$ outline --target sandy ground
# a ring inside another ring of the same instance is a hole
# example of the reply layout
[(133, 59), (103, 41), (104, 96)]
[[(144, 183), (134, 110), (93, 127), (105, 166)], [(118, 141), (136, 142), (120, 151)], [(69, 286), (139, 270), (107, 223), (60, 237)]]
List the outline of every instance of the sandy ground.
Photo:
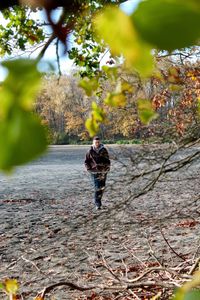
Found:
[[(84, 285), (104, 282), (101, 275), (105, 272), (100, 268), (94, 271), (94, 265), (98, 264), (100, 254), (104, 256), (107, 262), (115, 269), (121, 266), (122, 262), (132, 266), (147, 263), (155, 263), (157, 258), (162, 260), (162, 265), (173, 266), (185, 260), (195, 258), (200, 255), (199, 251), (200, 207), (199, 201), (200, 191), (199, 178), (200, 168), (200, 161), (196, 161), (189, 167), (182, 168), (180, 171), (166, 174), (155, 186), (153, 190), (134, 199), (132, 195), (136, 195), (149, 178), (139, 180), (128, 185), (124, 180), (127, 168), (123, 168), (120, 163), (112, 160), (112, 170), (108, 176), (107, 185), (103, 201), (104, 208), (100, 213), (94, 210), (92, 187), (89, 176), (84, 168), (83, 162), (88, 146), (52, 146), (47, 154), (26, 166), (17, 169), (10, 178), (0, 174), (0, 278), (14, 277), (19, 281), (22, 299), (31, 299), (45, 286), (60, 281), (67, 280)], [(83, 293), (76, 293), (76, 297), (66, 286), (56, 290), (48, 299), (83, 299)], [(163, 238), (163, 234), (171, 245), (178, 255), (170, 249)], [(130, 271), (130, 277), (138, 275)], [(111, 156), (114, 157), (111, 147), (110, 149)], [(186, 154), (180, 152), (180, 157)], [(140, 151), (138, 146), (135, 151)], [(127, 157), (123, 160), (127, 162)], [(142, 162), (140, 168), (143, 168)]]

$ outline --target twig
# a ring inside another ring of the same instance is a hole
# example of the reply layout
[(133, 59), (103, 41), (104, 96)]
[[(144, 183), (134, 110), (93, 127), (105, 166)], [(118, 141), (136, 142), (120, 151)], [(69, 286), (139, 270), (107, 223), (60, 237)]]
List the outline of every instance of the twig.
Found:
[(133, 297), (134, 295), (134, 299), (141, 300), (141, 298), (140, 298), (130, 289), (128, 289), (128, 291)]
[(81, 291), (85, 291), (94, 289), (95, 288), (94, 286), (88, 287), (82, 287), (78, 285), (68, 281), (64, 281), (66, 282), (62, 282), (56, 283), (46, 287), (40, 292), (39, 293), (36, 297), (35, 299), (37, 299), (37, 297), (42, 297), (40, 298), (44, 299), (46, 294), (50, 292), (54, 289), (60, 286), (68, 286), (69, 288)]
[(13, 262), (12, 262), (7, 266), (5, 267), (5, 271), (6, 270), (15, 265), (21, 258), (22, 257), (19, 258)]
[(62, 74), (61, 69), (60, 63), (59, 48), (59, 39), (57, 39), (56, 44), (56, 54), (58, 68), (59, 76), (60, 78)]
[(188, 273), (190, 275), (192, 275), (193, 271), (194, 272), (200, 261), (200, 257), (198, 257), (195, 262), (191, 267)]
[(153, 250), (149, 240), (147, 237), (147, 241), (150, 249), (149, 254), (153, 256), (160, 266), (161, 267), (163, 267), (162, 263), (160, 261), (155, 254), (154, 250)]
[(41, 60), (43, 57), (46, 51), (52, 42), (56, 37), (55, 33), (52, 33), (52, 34), (48, 40), (39, 54), (37, 58), (39, 60)]
[(171, 289), (175, 287), (179, 287), (181, 286), (177, 283), (173, 282), (168, 282), (166, 283), (162, 281), (146, 281), (136, 282), (132, 284), (126, 285), (123, 284), (119, 286), (115, 285), (116, 286), (99, 286), (99, 285), (88, 287), (82, 287), (71, 282), (67, 281), (63, 282), (61, 282), (53, 284), (47, 287), (46, 287), (39, 293), (38, 294), (35, 299), (37, 299), (37, 297), (41, 297), (44, 300), (46, 294), (50, 292), (57, 287), (62, 286), (67, 286), (71, 288), (71, 289), (75, 289), (81, 291), (86, 291), (93, 290), (99, 288), (101, 288), (103, 290), (109, 290), (113, 291), (114, 290), (119, 291), (128, 290), (128, 291), (133, 288), (135, 288), (142, 287), (140, 288), (149, 287), (153, 287), (157, 286), (162, 287), (169, 289)]
[(101, 255), (103, 262), (102, 266), (106, 268), (113, 277), (119, 282), (121, 282), (121, 279), (114, 273), (112, 269), (108, 264), (105, 258), (101, 252)]
[[(193, 261), (197, 255), (200, 248), (200, 238), (198, 242), (199, 244), (193, 256)], [(198, 198), (198, 200), (199, 200), (199, 199)]]
[(140, 282), (136, 282), (127, 286), (127, 289), (129, 289), (137, 287), (145, 287), (158, 286), (166, 288), (170, 288), (170, 289), (175, 287), (179, 287), (182, 286), (174, 282), (168, 282), (166, 283), (162, 281), (142, 281)]
[(27, 259), (22, 256), (20, 258), (26, 262), (31, 264), (42, 274), (46, 275), (44, 272), (39, 269), (35, 263)]
[(164, 240), (167, 244), (173, 253), (175, 254), (184, 261), (186, 261), (186, 259), (181, 255), (176, 252), (170, 244), (164, 235), (164, 234), (161, 228), (160, 227), (160, 231), (162, 236)]
[[(104, 290), (129, 290), (129, 289), (141, 287), (141, 288), (148, 287), (153, 287), (157, 286), (166, 288), (171, 289), (175, 287), (180, 287), (181, 285), (175, 282), (170, 282), (158, 281), (154, 280), (156, 281), (151, 280), (153, 281), (146, 281), (136, 282), (132, 284), (117, 286), (106, 286), (101, 288)], [(98, 287), (100, 286), (96, 286), (96, 288)]]
[(129, 283), (132, 283), (138, 281), (148, 274), (153, 271), (166, 271), (170, 272), (174, 274), (175, 272), (173, 270), (169, 270), (163, 267), (154, 267), (150, 268), (146, 271), (137, 277), (131, 280), (128, 280)]
[(132, 249), (127, 248), (127, 246), (125, 245), (122, 246), (129, 252), (132, 257), (136, 259), (140, 264), (141, 262), (141, 265), (143, 265), (144, 268), (146, 266), (145, 263), (134, 254)]
[(124, 260), (123, 258), (122, 260), (121, 260), (123, 265), (125, 268), (125, 277), (128, 281), (128, 269), (127, 265)]

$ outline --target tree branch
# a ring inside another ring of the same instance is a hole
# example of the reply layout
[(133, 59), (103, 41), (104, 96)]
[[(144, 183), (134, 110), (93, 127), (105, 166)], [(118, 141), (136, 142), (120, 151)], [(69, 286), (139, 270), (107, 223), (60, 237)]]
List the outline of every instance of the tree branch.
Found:
[(38, 60), (42, 59), (46, 51), (52, 42), (56, 37), (57, 36), (53, 33), (48, 40), (39, 54), (37, 58), (38, 58)]
[(166, 238), (161, 228), (160, 227), (160, 231), (162, 236), (164, 240), (175, 255), (176, 255), (184, 261), (186, 261), (186, 259), (181, 255), (176, 252), (170, 244), (168, 240)]
[(56, 283), (46, 287), (38, 294), (36, 298), (38, 297), (42, 297), (40, 298), (44, 299), (46, 294), (50, 292), (56, 288), (62, 286), (68, 286), (69, 288), (81, 291), (93, 290), (91, 289), (97, 288), (93, 286), (91, 287), (82, 287), (78, 285), (68, 281), (65, 281), (63, 282)]
[(0, 4), (0, 10), (1, 10), (11, 7), (15, 5), (19, 5), (19, 1), (17, 0), (10, 0), (6, 1), (1, 1)]

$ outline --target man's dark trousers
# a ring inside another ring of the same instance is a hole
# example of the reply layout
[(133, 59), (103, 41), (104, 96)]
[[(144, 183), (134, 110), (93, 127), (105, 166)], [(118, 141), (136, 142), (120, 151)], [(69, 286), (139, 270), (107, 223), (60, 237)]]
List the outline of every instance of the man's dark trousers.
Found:
[(92, 180), (95, 188), (94, 201), (97, 208), (101, 207), (101, 201), (105, 187), (106, 180), (107, 174), (105, 173), (93, 173), (91, 174)]

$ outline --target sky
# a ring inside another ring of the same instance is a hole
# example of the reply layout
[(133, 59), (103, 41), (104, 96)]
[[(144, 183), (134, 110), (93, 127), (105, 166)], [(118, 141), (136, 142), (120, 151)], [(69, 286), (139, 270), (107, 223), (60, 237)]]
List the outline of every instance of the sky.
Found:
[[(51, 45), (47, 50), (45, 53), (44, 57), (41, 62), (41, 65), (43, 69), (45, 64), (46, 61), (50, 61), (54, 64), (55, 64), (56, 58), (56, 53), (55, 46)], [(130, 0), (125, 2), (120, 5), (121, 9), (127, 14), (131, 14), (133, 12), (140, 0)], [(61, 72), (64, 73), (70, 72), (70, 71), (73, 67), (73, 61), (69, 59), (68, 59), (66, 55), (60, 57), (60, 62)], [(0, 81), (4, 80), (7, 74), (7, 71), (1, 65), (0, 67)], [(109, 53), (106, 55), (105, 55), (101, 63), (102, 64), (103, 64), (108, 60), (109, 54)], [(5, 21), (4, 21), (2, 16), (0, 16), (0, 24), (5, 25)], [(34, 55), (36, 56), (40, 53), (36, 53)], [(71, 42), (72, 44), (73, 42), (73, 38)], [(56, 19), (56, 14), (55, 17)]]

